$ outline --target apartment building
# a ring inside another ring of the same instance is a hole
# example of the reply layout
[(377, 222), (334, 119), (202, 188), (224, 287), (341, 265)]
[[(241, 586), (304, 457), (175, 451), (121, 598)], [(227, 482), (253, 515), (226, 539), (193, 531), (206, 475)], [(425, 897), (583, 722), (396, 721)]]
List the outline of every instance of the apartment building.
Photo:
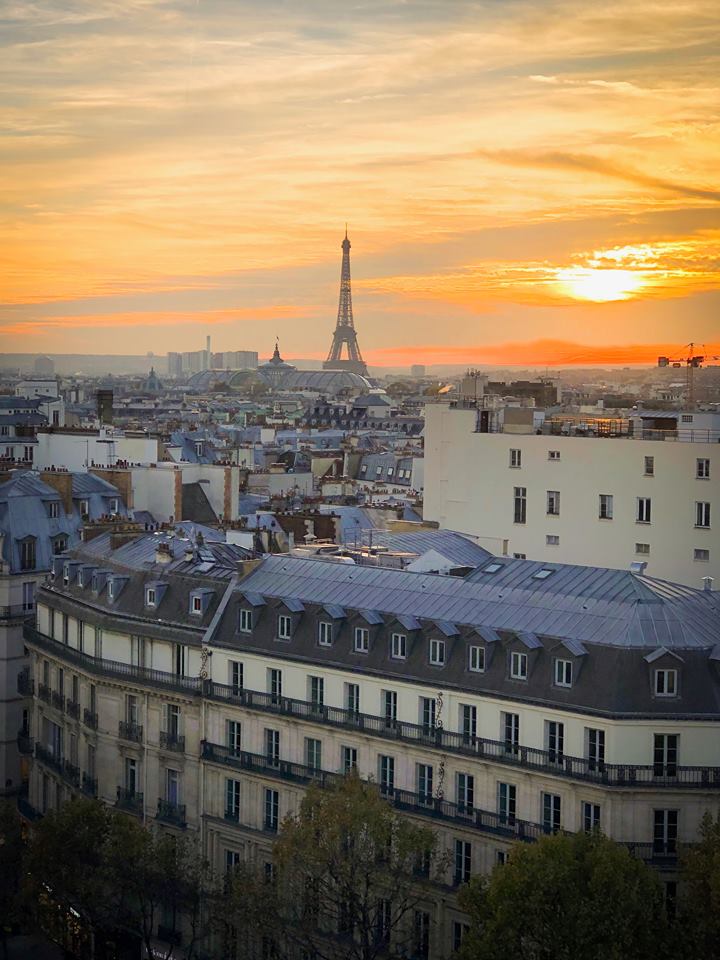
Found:
[(463, 578), (277, 556), (256, 560), (240, 547), (207, 544), (200, 556), (148, 535), (113, 549), (110, 538), (101, 536), (53, 561), (52, 576), (37, 596), (37, 625), (24, 631), (35, 689), (32, 729), (36, 744), (27, 811), (36, 816), (80, 790), (173, 830), (192, 832), (219, 871), (247, 857), (266, 864), (283, 816), (296, 809), (307, 783), (327, 781), (353, 768), (371, 778), (396, 809), (434, 828), (452, 860), (444, 888), (421, 909), (429, 957), (448, 955), (464, 921), (452, 889), (505, 859), (511, 844), (558, 830), (601, 829), (660, 870), (666, 883), (674, 885), (679, 850), (695, 839), (700, 817), (720, 804), (720, 595), (620, 571), (491, 558)]
[(442, 528), (457, 529), (504, 544), (507, 554), (530, 559), (628, 569), (631, 563), (641, 563), (651, 576), (693, 586), (701, 586), (703, 578), (720, 575), (720, 431), (679, 427), (673, 419), (666, 430), (638, 429), (630, 433), (627, 420), (616, 436), (599, 420), (595, 432), (580, 429), (571, 434), (569, 424), (522, 432), (507, 423), (497, 432), (488, 432), (487, 411), (432, 403), (426, 407), (424, 519), (437, 521)]

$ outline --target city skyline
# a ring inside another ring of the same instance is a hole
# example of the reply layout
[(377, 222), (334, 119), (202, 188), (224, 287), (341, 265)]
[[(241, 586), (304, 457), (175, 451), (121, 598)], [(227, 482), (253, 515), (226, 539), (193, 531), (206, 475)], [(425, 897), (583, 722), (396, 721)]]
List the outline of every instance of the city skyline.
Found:
[(1, 160), (7, 186), (0, 231), (5, 289), (0, 299), (0, 332), (6, 352), (162, 353), (197, 349), (209, 332), (220, 351), (244, 346), (268, 357), (277, 334), (285, 357), (325, 358), (334, 323), (345, 219), (353, 245), (353, 293), (358, 334), (369, 365), (472, 363), (554, 365), (653, 364), (659, 354), (676, 355), (690, 340), (720, 354), (718, 323), (718, 131), (717, 8), (708, 2), (614, 4), (595, 11), (566, 3), (366, 2), (342, 11), (322, 0), (309, 5), (206, 2), (51, 2), (8, 9), (4, 45), (6, 133)]

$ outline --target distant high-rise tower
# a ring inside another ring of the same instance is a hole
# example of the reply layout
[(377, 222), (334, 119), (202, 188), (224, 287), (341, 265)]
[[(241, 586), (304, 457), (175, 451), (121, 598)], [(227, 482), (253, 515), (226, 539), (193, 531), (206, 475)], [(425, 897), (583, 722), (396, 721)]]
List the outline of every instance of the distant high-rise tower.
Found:
[[(367, 367), (361, 355), (353, 320), (350, 267), (350, 243), (346, 230), (345, 238), (342, 243), (343, 252), (341, 274), (339, 303), (336, 327), (327, 360), (323, 363), (323, 370), (347, 370), (367, 377)], [(347, 359), (342, 359), (343, 345), (347, 351)]]

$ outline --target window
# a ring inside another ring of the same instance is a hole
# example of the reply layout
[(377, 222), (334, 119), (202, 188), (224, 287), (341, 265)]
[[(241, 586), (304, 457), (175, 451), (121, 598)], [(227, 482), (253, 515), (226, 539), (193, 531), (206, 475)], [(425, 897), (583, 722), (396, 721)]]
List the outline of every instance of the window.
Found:
[(368, 628), (360, 627), (356, 627), (354, 633), (354, 648), (355, 652), (366, 653), (369, 651), (369, 643), (370, 633)]
[(80, 500), (79, 505), (80, 514), (84, 518), (89, 516), (89, 504), (88, 500)]
[(125, 758), (125, 789), (130, 796), (134, 796), (137, 792), (138, 780), (138, 776), (137, 761), (133, 758)]
[(484, 672), (486, 659), (485, 656), (485, 648), (481, 646), (471, 645), (469, 648), (469, 670), (472, 672)]
[(237, 696), (244, 687), (244, 666), (242, 662), (234, 661), (229, 661), (228, 664), (229, 682), (232, 688), (232, 693)]
[(711, 524), (710, 525), (711, 506), (710, 502), (696, 502), (695, 506), (696, 510), (696, 514), (695, 527), (709, 528)]
[(322, 757), (321, 759), (322, 748), (321, 741), (314, 738), (305, 738), (305, 758), (306, 766), (312, 770), (317, 771), (321, 770), (322, 764)]
[(53, 555), (59, 555), (65, 552), (68, 543), (67, 536), (63, 535), (58, 535), (52, 538), (53, 550)]
[(513, 523), (526, 524), (527, 505), (526, 498), (526, 487), (514, 487), (514, 498)]
[(599, 518), (602, 519), (613, 520), (613, 495), (605, 494), (599, 494)]
[(695, 548), (693, 556), (694, 561), (709, 562), (710, 558), (710, 552), (708, 549), (700, 548)]
[(455, 840), (454, 851), (454, 880), (455, 884), (467, 883), (470, 879), (471, 873), (471, 842), (460, 840)]
[(393, 633), (391, 636), (391, 657), (394, 659), (406, 659), (407, 651), (407, 638), (405, 634), (397, 633)]
[(348, 746), (341, 746), (341, 767), (343, 774), (347, 775), (353, 770), (357, 770), (358, 758), (357, 748)]
[(117, 514), (119, 509), (119, 502), (117, 498), (110, 499), (109, 509), (110, 514)]
[(573, 666), (572, 661), (558, 658), (555, 661), (555, 685), (563, 687), (572, 687), (572, 670)]
[(644, 474), (647, 476), (654, 476), (654, 456), (644, 456)]
[(654, 688), (656, 696), (669, 697), (673, 697), (677, 695), (677, 669), (659, 669), (655, 671), (655, 681)]
[(698, 458), (696, 461), (696, 478), (701, 479), (710, 479), (710, 460), (705, 458)]
[(397, 721), (397, 691), (385, 690), (383, 693), (383, 703), (385, 722), (387, 726), (394, 725)]
[(520, 652), (512, 652), (510, 660), (510, 675), (512, 679), (527, 680), (528, 672), (528, 659), (527, 654)]
[(516, 786), (508, 783), (499, 782), (497, 786), (497, 798), (498, 814), (501, 824), (512, 826), (515, 824), (516, 814)]
[(241, 750), (241, 722), (233, 720), (226, 720), (226, 735), (227, 747), (232, 754), (239, 754)]
[(522, 464), (522, 451), (519, 449), (510, 449), (509, 454), (510, 455), (509, 466), (512, 468), (520, 468)]
[(456, 786), (458, 812), (468, 814), (472, 814), (474, 807), (474, 776), (466, 773), (457, 773), (457, 788)]
[(175, 674), (179, 676), (185, 676), (186, 664), (186, 647), (179, 644), (175, 646)]
[(318, 625), (318, 643), (320, 646), (331, 647), (333, 642), (332, 633), (332, 623), (330, 622), (321, 621)]
[(268, 668), (268, 691), (271, 695), (273, 699), (273, 702), (277, 702), (282, 696), (282, 673), (280, 669), (272, 668)]
[(279, 818), (279, 791), (266, 788), (264, 792), (264, 828), (269, 831), (274, 832), (278, 832)]
[(513, 553), (513, 558), (515, 559), (519, 559), (523, 560), (527, 559), (527, 555), (524, 553)]
[(457, 920), (453, 922), (453, 930), (452, 945), (453, 952), (457, 953), (461, 949), (464, 938), (468, 935), (470, 929), (469, 924)]
[(125, 712), (126, 722), (130, 725), (134, 726), (138, 724), (139, 720), (138, 701), (137, 697), (134, 695), (126, 695)]
[(692, 414), (682, 414), (681, 417), (681, 422), (684, 423), (693, 423), (694, 418)]
[(653, 773), (654, 777), (673, 778), (677, 776), (678, 750), (679, 737), (675, 734), (655, 734), (653, 748)]
[(600, 805), (588, 802), (582, 802), (582, 814), (583, 830), (588, 833), (600, 830), (601, 822)]
[(266, 728), (264, 732), (265, 748), (265, 755), (268, 762), (274, 765), (278, 764), (280, 760), (280, 731), (270, 728)]
[(179, 770), (167, 768), (166, 771), (165, 798), (168, 803), (174, 806), (178, 805), (180, 801), (179, 778)]
[(546, 545), (551, 546), (560, 546), (560, 535), (546, 535)]
[(228, 873), (233, 871), (240, 864), (241, 860), (239, 852), (227, 849), (225, 851), (225, 869)]
[(49, 518), (53, 519), (57, 519), (59, 516), (59, 501), (50, 501), (48, 505), (49, 509)]
[(443, 666), (445, 663), (445, 641), (433, 638), (430, 641), (430, 652), (429, 657), (431, 665)]
[(239, 821), (240, 807), (240, 781), (233, 779), (226, 779), (226, 794), (225, 817), (230, 820)]
[(542, 795), (542, 822), (543, 828), (546, 833), (554, 833), (560, 830), (561, 826), (561, 799), (559, 795), (544, 793)]
[(638, 555), (650, 555), (650, 544), (646, 543), (635, 543), (635, 553)]
[(653, 848), (654, 855), (675, 855), (677, 846), (678, 822), (678, 811), (670, 809), (655, 810), (654, 811)]
[(428, 960), (429, 956), (430, 938), (430, 914), (425, 911), (416, 910), (414, 917), (414, 935), (413, 954), (414, 960)]
[(393, 756), (380, 755), (378, 759), (378, 773), (381, 792), (385, 795), (392, 795), (394, 788), (394, 781), (395, 765)]
[(239, 631), (249, 633), (253, 631), (253, 612), (251, 609), (241, 608), (239, 612)]
[(519, 750), (519, 715), (515, 713), (504, 712), (501, 714), (502, 722), (502, 733), (505, 749), (507, 753), (517, 754)]
[(496, 850), (496, 863), (501, 866), (507, 864), (507, 851), (501, 850)]
[(586, 728), (586, 758), (588, 762), (588, 768), (591, 772), (595, 771), (602, 772), (604, 767), (605, 755), (605, 731), (601, 729), (591, 728)]
[(146, 606), (151, 607), (155, 607), (156, 603), (156, 589), (149, 587), (146, 590), (146, 594), (145, 598)]
[(283, 640), (287, 640), (291, 639), (292, 623), (291, 617), (287, 615), (279, 615), (277, 619), (277, 638)]
[(427, 805), (432, 803), (433, 783), (433, 769), (431, 765), (418, 763), (416, 766), (416, 778), (418, 799), (421, 804)]
[(203, 604), (202, 597), (194, 595), (191, 598), (191, 614), (202, 614), (203, 610)]
[(560, 515), (560, 491), (547, 491), (547, 515), (558, 516)]
[(34, 570), (36, 567), (36, 537), (29, 536), (19, 541), (20, 555), (20, 570)]
[(107, 595), (109, 600), (113, 600), (115, 595), (115, 585), (114, 580), (110, 577), (107, 584)]
[(23, 582), (22, 589), (22, 608), (24, 612), (28, 612), (34, 610), (35, 604), (35, 582), (33, 581)]
[(308, 690), (309, 698), (313, 710), (321, 710), (324, 705), (324, 678), (317, 676), (308, 676)]
[(347, 712), (354, 715), (358, 715), (360, 712), (360, 688), (359, 684), (353, 683), (345, 683), (345, 708)]
[(651, 499), (646, 497), (638, 497), (636, 500), (636, 522), (641, 523), (651, 523)]
[(549, 763), (554, 764), (562, 765), (564, 756), (564, 723), (555, 721), (546, 721), (545, 727), (546, 747)]
[(91, 779), (95, 779), (96, 763), (96, 758), (95, 747), (91, 744), (87, 744), (87, 776)]
[(476, 705), (460, 704), (460, 724), (464, 743), (470, 743), (476, 738), (477, 730), (477, 709)]
[(419, 703), (420, 721), (422, 725), (424, 733), (434, 732), (436, 723), (436, 702), (435, 698), (423, 697), (419, 697)]
[(392, 925), (392, 901), (385, 898), (380, 898), (377, 903), (375, 919), (375, 943), (378, 945), (389, 944)]

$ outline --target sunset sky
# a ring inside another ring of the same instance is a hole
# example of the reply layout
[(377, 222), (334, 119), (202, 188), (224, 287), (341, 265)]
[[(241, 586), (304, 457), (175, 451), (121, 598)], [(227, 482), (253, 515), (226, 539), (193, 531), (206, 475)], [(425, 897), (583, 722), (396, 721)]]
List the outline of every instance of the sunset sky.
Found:
[(254, 349), (268, 357), (279, 334), (283, 356), (325, 358), (334, 326), (345, 221), (351, 239), (355, 318), (361, 349), (370, 364), (445, 363), (646, 363), (693, 340), (720, 354), (720, 6), (716, 0), (586, 3), (545, 0), (333, 0), (6, 0), (0, 6), (3, 135), (0, 143), (0, 348), (3, 352), (114, 353), (201, 349), (209, 333), (215, 350)]

